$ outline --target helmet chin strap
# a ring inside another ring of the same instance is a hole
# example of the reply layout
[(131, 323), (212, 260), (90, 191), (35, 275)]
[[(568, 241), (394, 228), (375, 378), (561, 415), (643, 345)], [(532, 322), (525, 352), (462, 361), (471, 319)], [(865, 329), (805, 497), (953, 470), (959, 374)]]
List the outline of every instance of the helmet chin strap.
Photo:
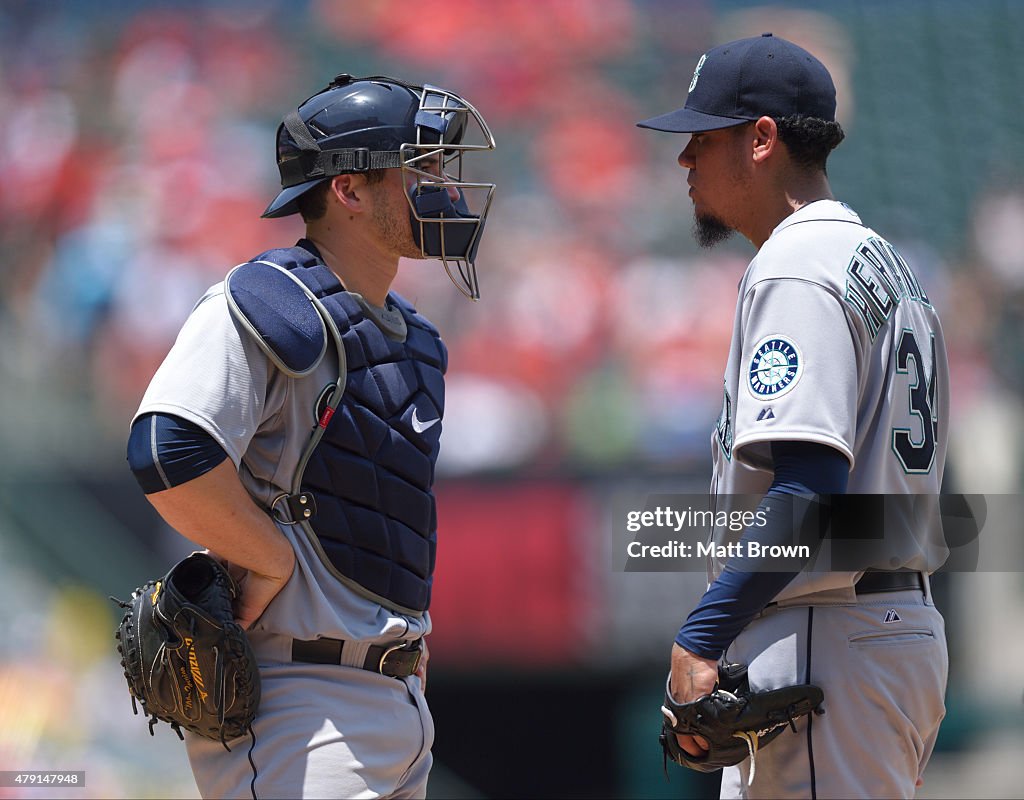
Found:
[[(463, 294), (473, 300), (479, 299), (479, 290), (475, 266), (476, 253), (484, 223), (480, 216), (471, 214), (461, 191), (457, 200), (452, 201), (446, 186), (421, 186), (411, 189), (409, 195), (411, 202), (410, 214), (414, 241), (419, 246), (424, 257), (441, 259), (450, 279)], [(450, 266), (451, 261), (457, 264), (458, 276), (453, 273)]]

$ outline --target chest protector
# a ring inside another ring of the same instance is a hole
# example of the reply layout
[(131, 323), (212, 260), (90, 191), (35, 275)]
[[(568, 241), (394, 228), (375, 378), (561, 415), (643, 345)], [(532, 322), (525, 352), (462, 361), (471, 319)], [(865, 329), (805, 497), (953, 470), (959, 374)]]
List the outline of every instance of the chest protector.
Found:
[(231, 271), (226, 280), (226, 296), (235, 319), (251, 334), (280, 371), (297, 380), (309, 375), (332, 348), (338, 359), (338, 382), (324, 390), (316, 409), (310, 409), (313, 428), (290, 489), (275, 500), (271, 511), (279, 520), (301, 526), (333, 575), (361, 594), (399, 612), (420, 616), (429, 606), (436, 551), (436, 505), (432, 487), (441, 434), (447, 352), (437, 330), (402, 298), (390, 293), (386, 310), (371, 307), (358, 295), (347, 292), (307, 240), (295, 247), (268, 251)]

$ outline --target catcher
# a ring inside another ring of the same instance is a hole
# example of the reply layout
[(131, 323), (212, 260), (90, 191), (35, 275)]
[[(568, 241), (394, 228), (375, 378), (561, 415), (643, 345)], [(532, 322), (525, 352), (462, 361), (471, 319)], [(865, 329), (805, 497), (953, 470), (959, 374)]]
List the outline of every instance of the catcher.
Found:
[[(301, 215), (306, 235), (294, 245), (261, 252), (233, 269), (199, 300), (144, 395), (128, 436), (128, 464), (151, 504), (171, 527), (230, 564), (230, 577), (207, 556), (192, 556), (156, 584), (137, 591), (121, 633), (129, 684), (146, 713), (186, 729), (182, 738), (202, 797), (424, 797), (432, 761), (433, 721), (425, 697), (432, 588), (438, 535), (433, 480), (440, 446), (448, 353), (437, 328), (390, 288), (402, 259), (437, 259), (457, 288), (472, 299), (479, 296), (475, 258), (495, 185), (470, 179), (475, 159), (495, 147), (482, 114), (455, 92), (387, 77), (339, 75), (326, 87), (286, 112), (273, 142), (282, 188), (262, 215), (270, 219)], [(247, 729), (253, 734), (250, 748), (222, 746)]]

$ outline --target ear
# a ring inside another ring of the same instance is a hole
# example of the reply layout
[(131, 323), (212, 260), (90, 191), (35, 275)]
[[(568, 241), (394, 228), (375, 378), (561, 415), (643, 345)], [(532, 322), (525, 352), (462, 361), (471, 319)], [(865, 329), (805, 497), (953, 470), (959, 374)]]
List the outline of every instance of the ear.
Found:
[(357, 174), (341, 174), (331, 179), (331, 186), (328, 196), (331, 201), (339, 203), (345, 211), (351, 214), (360, 213), (366, 210), (367, 188), (365, 176)]
[(754, 124), (752, 134), (752, 158), (755, 163), (764, 162), (773, 155), (779, 146), (778, 131), (776, 122), (772, 117), (762, 116)]

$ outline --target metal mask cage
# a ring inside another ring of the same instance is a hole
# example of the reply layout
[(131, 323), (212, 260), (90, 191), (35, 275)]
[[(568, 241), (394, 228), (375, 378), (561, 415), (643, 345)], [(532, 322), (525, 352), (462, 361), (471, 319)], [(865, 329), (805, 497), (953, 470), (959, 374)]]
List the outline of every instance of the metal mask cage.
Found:
[[(494, 138), (484, 119), (472, 105), (453, 93), (428, 85), (421, 88), (416, 142), (401, 145), (401, 167), (403, 175), (411, 188), (405, 193), (413, 221), (418, 225), (421, 254), (424, 258), (439, 258), (451, 280), (462, 293), (473, 300), (479, 299), (479, 287), (475, 264), (475, 253), (493, 197), (495, 183), (466, 180), (463, 159), (468, 152), (495, 150)], [(427, 190), (433, 191), (455, 187), (467, 205), (469, 216), (424, 217), (417, 210), (415, 199)], [(468, 243), (463, 241), (459, 254), (448, 251), (446, 228), (450, 226), (474, 226)], [(430, 225), (438, 226), (441, 253), (426, 253), (427, 231)], [(437, 160), (438, 171), (434, 172), (424, 168), (424, 161)], [(424, 118), (424, 113), (439, 116), (440, 122)]]

